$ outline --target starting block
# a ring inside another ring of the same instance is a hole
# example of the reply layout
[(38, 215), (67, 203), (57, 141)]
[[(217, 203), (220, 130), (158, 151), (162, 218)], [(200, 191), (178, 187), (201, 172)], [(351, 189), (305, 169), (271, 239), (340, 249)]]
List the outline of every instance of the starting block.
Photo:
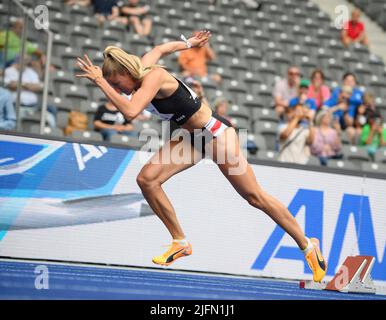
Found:
[(325, 290), (336, 291), (348, 293), (363, 293), (376, 294), (377, 290), (371, 277), (371, 271), (375, 262), (375, 258), (371, 256), (348, 256), (345, 260), (341, 267), (331, 281), (322, 281), (320, 284), (310, 280), (301, 281), (299, 286), (304, 289)]

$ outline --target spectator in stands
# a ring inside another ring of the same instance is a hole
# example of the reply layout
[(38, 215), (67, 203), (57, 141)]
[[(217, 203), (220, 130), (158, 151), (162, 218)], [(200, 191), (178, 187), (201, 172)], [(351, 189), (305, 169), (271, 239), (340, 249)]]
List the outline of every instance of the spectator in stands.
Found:
[[(8, 67), (14, 62), (15, 58), (19, 55), (21, 51), (22, 41), (21, 42), (23, 28), (24, 26), (23, 20), (17, 18), (11, 25), (11, 27), (8, 33), (8, 40), (6, 58), (4, 50), (6, 42), (7, 30), (0, 31), (0, 66), (3, 67), (3, 66)], [(45, 56), (39, 48), (34, 44), (30, 42), (26, 42), (26, 53), (29, 55), (33, 55), (37, 56), (42, 64), (46, 63), (45, 62)]]
[(348, 113), (349, 105), (349, 99), (352, 93), (352, 88), (348, 86), (343, 86), (337, 98), (336, 96), (332, 97), (324, 103), (323, 109), (328, 109), (333, 116), (333, 125), (336, 130), (340, 133), (353, 124), (350, 117)]
[(363, 44), (367, 46), (369, 45), (369, 42), (366, 34), (365, 29), (364, 23), (360, 21), (360, 19), (361, 13), (359, 9), (354, 9), (352, 12), (351, 16), (351, 20), (350, 20), (345, 24), (341, 34), (342, 41), (345, 46), (347, 47), (352, 43), (358, 42)]
[(14, 106), (12, 101), (12, 97), (11, 93), (7, 90), (1, 87), (0, 88), (0, 130), (12, 130), (16, 128), (16, 116)]
[(333, 91), (331, 97), (323, 104), (334, 111), (334, 115), (339, 121), (340, 129), (344, 130), (349, 127), (353, 126), (354, 122), (354, 118), (358, 107), (362, 104), (363, 98), (363, 93), (357, 86), (356, 78), (354, 74), (350, 73), (346, 73), (343, 77), (343, 85), (341, 88), (337, 88)]
[(64, 0), (64, 1), (66, 4), (71, 6), (76, 5), (83, 6), (85, 7), (90, 5), (90, 0)]
[(231, 119), (228, 115), (229, 102), (228, 99), (227, 99), (223, 97), (219, 97), (215, 99), (214, 104), (214, 110), (217, 114), (226, 119), (231, 123), (233, 127), (235, 127)]
[[(178, 62), (181, 69), (184, 77), (193, 77), (206, 78), (209, 76), (212, 80), (218, 84), (222, 81), (221, 76), (217, 74), (208, 75), (208, 70), (207, 65), (208, 61), (216, 60), (216, 55), (214, 51), (208, 42), (205, 46), (192, 48), (189, 50), (181, 51), (179, 55)], [(199, 32), (194, 30), (193, 36)]]
[(152, 30), (152, 19), (149, 13), (151, 7), (148, 5), (143, 6), (139, 4), (139, 0), (128, 0), (128, 3), (120, 7), (120, 14), (122, 18), (126, 25), (132, 25), (135, 31), (138, 35), (145, 36), (149, 36)]
[(338, 159), (342, 158), (342, 154), (340, 153), (342, 145), (341, 144), (341, 140), (338, 131), (332, 127), (332, 114), (326, 110), (322, 110), (324, 111), (319, 112), (316, 118), (315, 138), (311, 146), (311, 153), (319, 158), (321, 165), (327, 165), (328, 159)]
[(350, 139), (350, 143), (356, 146), (359, 142), (363, 127), (368, 123), (368, 119), (370, 115), (376, 111), (375, 98), (373, 94), (369, 92), (365, 92), (363, 99), (363, 103), (359, 106), (355, 115), (354, 122), (353, 126), (346, 129), (348, 135)]
[(379, 147), (386, 147), (386, 128), (384, 127), (381, 115), (376, 111), (369, 111), (367, 124), (363, 127), (360, 139), (360, 145), (368, 147), (367, 148), (368, 153), (372, 158)]
[(94, 10), (95, 16), (97, 20), (101, 27), (107, 21), (116, 21), (123, 24), (126, 24), (126, 19), (122, 18), (120, 15), (120, 11), (118, 5), (118, 1), (116, 0), (90, 0), (92, 3)]
[(293, 108), (299, 105), (305, 108), (305, 112), (309, 113), (309, 118), (312, 119), (314, 118), (317, 108), (316, 101), (312, 98), (308, 98), (309, 87), (310, 85), (310, 81), (306, 79), (302, 79), (300, 82), (298, 92), (298, 96), (294, 98), (292, 98), (289, 102), (289, 108)]
[[(43, 86), (42, 82), (40, 81), (38, 73), (34, 69), (30, 67), (31, 58), (29, 56), (25, 56), (25, 66), (22, 72), (22, 87), (20, 97), (20, 117), (22, 118), (29, 113), (33, 113), (39, 110), (39, 102), (38, 93), (42, 92)], [(12, 65), (5, 70), (4, 81), (7, 87), (12, 93), (13, 103), (16, 103), (17, 95), (17, 84), (19, 79), (19, 75), (21, 67), (20, 62), (20, 57), (18, 57)], [(47, 121), (50, 127), (56, 127), (56, 109), (51, 106), (47, 106)]]
[(275, 87), (273, 93), (275, 104), (275, 109), (279, 117), (282, 119), (289, 105), (289, 101), (297, 96), (298, 92), (298, 88), (300, 81), (300, 72), (299, 68), (295, 66), (291, 66), (288, 70), (288, 76), (286, 79), (282, 79), (275, 83)]
[(316, 103), (317, 110), (318, 110), (323, 106), (323, 102), (329, 99), (331, 95), (330, 89), (329, 88), (325, 83), (325, 78), (324, 74), (321, 69), (318, 69), (314, 70), (311, 76), (311, 83), (309, 87), (308, 95), (308, 99), (309, 98), (315, 99)]
[[(312, 120), (308, 112), (305, 112), (304, 108), (300, 106), (296, 106), (295, 108), (286, 108), (286, 113), (288, 122), (279, 125), (279, 152), (278, 161), (305, 164), (308, 162), (310, 155), (310, 146), (314, 142), (315, 131)], [(302, 120), (307, 120), (309, 124), (308, 128), (301, 125)]]
[(128, 121), (124, 117), (120, 111), (110, 102), (106, 102), (106, 103), (99, 106), (95, 114), (94, 119), (94, 124), (95, 130), (100, 132), (105, 140), (110, 141), (111, 137), (116, 134), (123, 134), (129, 136), (138, 136), (137, 132), (134, 131), (134, 126)]

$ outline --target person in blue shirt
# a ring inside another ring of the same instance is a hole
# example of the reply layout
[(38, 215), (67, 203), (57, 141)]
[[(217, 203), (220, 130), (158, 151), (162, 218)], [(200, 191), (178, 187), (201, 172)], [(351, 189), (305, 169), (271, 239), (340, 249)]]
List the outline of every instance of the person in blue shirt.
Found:
[(299, 104), (301, 104), (307, 107), (311, 110), (316, 111), (317, 107), (315, 99), (311, 98), (308, 98), (308, 92), (310, 84), (310, 81), (306, 79), (302, 79), (300, 82), (299, 88), (299, 92), (298, 96), (294, 98), (289, 101), (289, 107), (294, 107), (298, 105)]
[(12, 97), (11, 92), (1, 87), (0, 88), (0, 130), (11, 130), (15, 129), (16, 125), (16, 116), (14, 106), (12, 101)]
[[(294, 98), (289, 101), (289, 108), (294, 108), (299, 105), (303, 106), (306, 110), (305, 111), (308, 115), (309, 119), (314, 119), (315, 114), (317, 110), (317, 105), (316, 100), (312, 98), (308, 98), (308, 92), (310, 84), (310, 81), (306, 79), (302, 79), (300, 82), (299, 87), (299, 91), (298, 96)], [(306, 126), (308, 126), (308, 122), (302, 121), (301, 120), (301, 125)]]
[(338, 88), (334, 89), (330, 98), (324, 102), (324, 106), (330, 108), (334, 108), (334, 119), (339, 121), (341, 131), (349, 127), (353, 126), (356, 113), (358, 108), (363, 102), (363, 92), (357, 87), (357, 83), (355, 75), (351, 73), (346, 73), (343, 77), (343, 86)]

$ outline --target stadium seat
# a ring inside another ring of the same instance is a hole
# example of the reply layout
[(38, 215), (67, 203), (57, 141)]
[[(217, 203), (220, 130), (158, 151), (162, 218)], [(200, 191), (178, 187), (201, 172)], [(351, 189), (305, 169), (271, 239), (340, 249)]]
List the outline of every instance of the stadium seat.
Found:
[(242, 82), (235, 80), (223, 80), (223, 85), (221, 86), (225, 89), (223, 90), (226, 91), (232, 96), (232, 102), (236, 104), (241, 104), (244, 100), (244, 98), (247, 93), (247, 87)]
[(254, 34), (253, 37), (254, 42), (257, 43), (257, 48), (263, 51), (265, 51), (268, 47), (269, 41), (270, 43), (270, 37), (261, 30), (257, 29)]
[(284, 32), (280, 34), (280, 38), (279, 41), (282, 48), (284, 52), (291, 52), (292, 48), (296, 45), (296, 41), (290, 37), (287, 33)]
[(327, 65), (322, 66), (323, 70), (327, 71), (325, 73), (325, 75), (327, 80), (331, 80), (336, 81), (337, 79), (341, 79), (344, 72), (344, 68), (342, 67), (341, 63), (334, 58), (330, 58), (327, 64)]
[(80, 111), (86, 114), (90, 113), (94, 115), (100, 105), (101, 104), (96, 101), (86, 100), (88, 101), (82, 101), (80, 105)]
[(145, 142), (140, 141), (138, 138), (124, 135), (118, 134), (116, 134), (112, 136), (110, 141), (113, 143), (124, 145), (134, 149), (138, 149), (142, 147), (144, 143)]
[(278, 153), (274, 151), (266, 150), (259, 150), (257, 154), (257, 159), (261, 160), (276, 161), (277, 161), (278, 157)]
[(310, 36), (314, 39), (318, 39), (318, 34), (319, 26), (317, 22), (313, 18), (309, 17), (303, 22), (304, 29), (305, 28)]
[(223, 44), (222, 44), (220, 45), (219, 45), (216, 51), (217, 59), (219, 60), (220, 64), (224, 66), (225, 67), (229, 67), (233, 64), (232, 60), (233, 60), (235, 56), (235, 52), (233, 47)]
[(91, 6), (86, 6), (74, 5), (66, 8), (66, 10), (71, 18), (77, 20), (82, 18), (86, 16), (90, 16), (93, 14), (93, 10)]
[(308, 34), (307, 33), (300, 25), (297, 24), (293, 26), (292, 31), (293, 39), (297, 42), (295, 43), (301, 44), (304, 42), (305, 36), (306, 38)]
[(48, 96), (47, 104), (56, 107), (57, 111), (64, 111), (68, 112), (74, 109), (73, 108), (73, 107), (70, 100), (57, 96)]
[(375, 162), (380, 163), (385, 163), (386, 165), (386, 148), (382, 148), (378, 150), (377, 150), (374, 157), (375, 161)]
[(357, 58), (355, 53), (350, 51), (344, 51), (342, 59), (343, 63), (344, 66), (346, 70), (352, 70), (355, 68), (359, 61), (359, 59)]
[(264, 108), (265, 106), (257, 97), (251, 94), (247, 94), (245, 97), (245, 102), (244, 100), (243, 105), (249, 108)]
[[(190, 1), (191, 2), (185, 1), (177, 1), (175, 4), (175, 9), (179, 10), (177, 11), (183, 13), (183, 17), (188, 21), (192, 21), (193, 19), (194, 14), (198, 11), (197, 4), (196, 2)], [(220, 15), (222, 14), (220, 10), (215, 10), (218, 11)], [(212, 10), (214, 10), (213, 7)]]
[(87, 131), (89, 130), (84, 131), (74, 130), (71, 135), (74, 139), (80, 140), (99, 141), (103, 141), (103, 139), (102, 135), (98, 132), (92, 131)]
[(258, 23), (257, 25), (256, 21), (246, 18), (242, 23), (238, 24), (238, 27), (242, 29), (240, 30), (244, 30), (245, 36), (249, 38), (252, 38), (258, 28)]
[(57, 112), (56, 121), (57, 119), (56, 123), (57, 127), (62, 129), (66, 127), (68, 123), (69, 116), (69, 112), (63, 111), (59, 111)]
[[(268, 90), (268, 86), (270, 87), (274, 84), (276, 75), (276, 71), (271, 65), (264, 61), (261, 61), (260, 65), (258, 66), (258, 70), (256, 74), (259, 77), (263, 83), (262, 85), (266, 85), (266, 91)], [(271, 94), (272, 96), (272, 91)]]
[(124, 42), (125, 40), (125, 36), (127, 33), (127, 29), (125, 25), (116, 21), (110, 21), (105, 23), (105, 30), (108, 30), (111, 34), (119, 39), (119, 42)]
[(87, 115), (88, 121), (88, 128), (91, 130), (95, 129), (94, 128), (94, 120), (95, 114), (98, 108), (102, 103), (103, 102), (95, 101), (88, 100), (86, 101), (82, 101), (80, 105), (79, 111)]
[(65, 49), (71, 47), (71, 43), (69, 35), (65, 34), (60, 34), (58, 33), (54, 35), (53, 40), (53, 44), (52, 51), (53, 55), (57, 56), (61, 56), (61, 55)]
[(63, 95), (64, 95), (65, 92), (60, 88), (64, 84), (68, 84), (72, 85), (74, 84), (74, 80), (75, 78), (73, 74), (69, 72), (61, 70), (58, 71), (51, 75), (52, 78), (54, 94), (58, 96)]
[(102, 47), (106, 47), (112, 45), (116, 45), (116, 43), (120, 43), (122, 44), (124, 40), (123, 35), (124, 34), (120, 35), (115, 33), (109, 30), (105, 29), (101, 35), (100, 36), (100, 40), (102, 44)]
[[(65, 14), (61, 12), (57, 12), (51, 11), (52, 12), (49, 16), (50, 28), (52, 30), (57, 32), (55, 33), (67, 34), (71, 26), (71, 21), (70, 16)], [(53, 6), (49, 6), (48, 8), (49, 10), (53, 10)], [(54, 1), (49, 2), (53, 5)]]
[(90, 39), (90, 32), (89, 28), (82, 26), (78, 25), (74, 25), (76, 26), (71, 27), (68, 34), (70, 35), (70, 40), (73, 45), (77, 48), (81, 47), (85, 42), (88, 39)]
[(31, 132), (31, 128), (35, 125), (41, 126), (40, 125), (41, 112), (36, 112), (34, 113), (27, 114), (22, 118), (21, 119), (21, 127), (23, 132)]
[[(186, 25), (188, 24), (187, 20), (185, 20), (184, 16), (178, 11), (174, 10), (170, 10), (167, 15), (167, 19), (170, 23), (170, 27), (174, 29), (174, 30), (179, 28), (181, 20), (182, 21), (184, 21), (184, 25)], [(190, 20), (189, 23), (190, 25)]]
[(86, 29), (89, 33), (90, 39), (95, 40), (96, 38), (99, 34), (99, 30), (100, 30), (97, 22), (95, 18), (92, 16), (87, 15), (82, 17), (77, 21), (76, 22), (76, 23)]
[(358, 79), (358, 82), (362, 84), (366, 84), (370, 82), (372, 75), (372, 73), (370, 69), (366, 67), (363, 63), (359, 62), (355, 65), (354, 70), (354, 72)]
[[(48, 126), (45, 126), (44, 129), (43, 134), (46, 135), (57, 137), (63, 137), (64, 135), (62, 130), (58, 128), (52, 128)], [(40, 134), (40, 125), (31, 125), (30, 129), (30, 133), (36, 134)]]
[(228, 82), (232, 81), (233, 79), (233, 75), (230, 70), (229, 67), (216, 67), (215, 72), (216, 73), (217, 73), (221, 76), (223, 80), (229, 80)]
[(223, 1), (219, 3), (222, 11), (227, 16), (231, 16), (233, 11), (238, 7), (238, 4), (236, 2), (227, 0), (223, 0)]
[[(272, 91), (270, 87), (264, 84), (261, 84), (258, 90), (258, 97), (257, 97), (264, 106), (270, 108), (268, 107), (272, 107), (274, 104), (272, 93)], [(273, 83), (274, 81), (275, 80), (272, 80), (268, 83)]]
[(370, 161), (370, 158), (368, 154), (366, 149), (362, 147), (344, 145), (343, 144), (342, 149), (343, 155), (345, 160), (348, 160), (358, 168), (362, 167), (361, 166), (362, 162), (366, 162)]
[(288, 69), (291, 64), (291, 62), (293, 63), (287, 56), (280, 51), (276, 51), (278, 52), (275, 52), (271, 60), (271, 61), (275, 66), (277, 75), (278, 74), (286, 74)]
[(62, 60), (63, 64), (65, 70), (71, 70), (77, 63), (76, 64), (78, 56), (79, 57), (83, 57), (83, 53), (81, 52), (79, 48), (67, 47), (62, 51), (60, 55)]
[(377, 163), (365, 162), (363, 163), (362, 164), (362, 171), (369, 172), (379, 173), (383, 173), (386, 174), (386, 164)]
[(232, 59), (232, 64), (229, 66), (230, 70), (235, 78), (239, 80), (243, 79), (244, 74), (247, 72), (248, 68), (248, 66), (245, 61), (241, 58), (236, 58), (236, 57)]
[(266, 141), (266, 145), (269, 150), (276, 150), (277, 142), (278, 129), (278, 125), (275, 123), (268, 121), (255, 121), (253, 125), (253, 133), (263, 135)]
[(321, 164), (319, 158), (318, 158), (314, 156), (310, 156), (308, 161), (307, 164), (307, 165), (316, 166), (321, 166)]
[(158, 135), (161, 136), (162, 134), (162, 127), (161, 122), (160, 122), (157, 120), (150, 120), (146, 121), (137, 121), (133, 122), (134, 128), (134, 130), (140, 133), (143, 132), (148, 133), (151, 131), (147, 132), (146, 130), (148, 129), (152, 129), (153, 131), (158, 132)]
[(261, 85), (261, 80), (258, 78), (257, 78), (255, 73), (247, 71), (245, 75), (244, 82), (246, 86), (247, 90), (248, 93), (255, 92), (257, 92), (257, 88)]
[(304, 39), (304, 49), (307, 54), (313, 57), (315, 57), (317, 54), (320, 47), (320, 41), (319, 43), (316, 37), (315, 38), (311, 36), (306, 36)]
[(239, 117), (244, 118), (248, 120), (250, 119), (250, 109), (242, 105), (232, 104), (229, 108), (227, 114), (231, 117)]
[(262, 135), (250, 133), (248, 133), (247, 139), (255, 144), (257, 148), (257, 152), (260, 151), (266, 150), (267, 148), (265, 139)]
[(359, 167), (355, 165), (349, 161), (345, 160), (341, 160), (329, 159), (327, 162), (327, 167), (334, 168), (342, 169), (353, 170), (358, 171)]
[(249, 72), (250, 71), (257, 71), (257, 68), (262, 58), (262, 52), (254, 48), (249, 47), (245, 47), (241, 52), (241, 57), (245, 62), (247, 64)]
[(386, 88), (386, 83), (380, 79), (377, 75), (372, 75), (370, 80), (368, 83), (368, 84), (372, 89), (374, 92), (376, 96), (384, 96), (384, 95)]
[(90, 98), (87, 90), (86, 87), (82, 86), (72, 85), (68, 84), (64, 84), (62, 88), (60, 89), (64, 91), (64, 97), (72, 101), (73, 106), (80, 106), (81, 102), (82, 101), (87, 100)]
[(230, 116), (231, 121), (234, 126), (238, 129), (247, 129), (249, 132), (250, 128), (250, 123), (249, 119), (247, 119), (243, 116)]
[(351, 144), (350, 141), (348, 134), (346, 130), (344, 130), (343, 132), (342, 130), (341, 139), (342, 144), (346, 145), (350, 145)]
[(253, 108), (252, 111), (252, 120), (255, 121), (265, 121), (277, 123), (279, 122), (279, 119), (276, 113), (273, 109), (263, 108)]
[(103, 102), (107, 102), (108, 100), (108, 99), (100, 88), (91, 83), (87, 87), (89, 94), (89, 99), (102, 103)]

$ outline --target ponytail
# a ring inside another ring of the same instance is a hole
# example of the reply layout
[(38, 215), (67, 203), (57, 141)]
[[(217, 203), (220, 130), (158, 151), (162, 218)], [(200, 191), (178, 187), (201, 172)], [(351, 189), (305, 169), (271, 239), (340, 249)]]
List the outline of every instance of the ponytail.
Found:
[(119, 74), (123, 74), (128, 72), (134, 79), (138, 80), (142, 80), (145, 75), (153, 69), (162, 66), (157, 65), (153, 65), (149, 67), (144, 68), (141, 62), (141, 60), (138, 56), (129, 54), (120, 48), (115, 46), (109, 46), (105, 48), (103, 55), (104, 55), (104, 62), (102, 67), (103, 75), (106, 78), (112, 75)]

